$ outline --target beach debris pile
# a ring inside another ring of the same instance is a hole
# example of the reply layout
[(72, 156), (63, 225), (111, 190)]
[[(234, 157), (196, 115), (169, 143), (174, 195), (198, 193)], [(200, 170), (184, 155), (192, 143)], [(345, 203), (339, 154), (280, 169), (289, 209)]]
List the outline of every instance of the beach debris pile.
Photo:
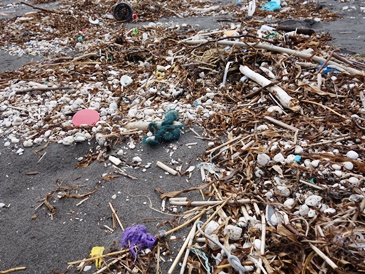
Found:
[[(177, 115), (185, 127), (200, 126), (208, 146), (202, 165), (193, 172), (201, 172), (201, 200), (187, 200), (178, 189), (175, 193), (160, 193), (166, 212), (175, 207), (186, 207), (184, 217), (174, 230), (156, 233), (157, 243), (148, 245), (149, 251), (130, 254), (128, 249), (112, 253), (113, 260), (106, 260), (104, 254), (97, 273), (110, 273), (114, 268), (123, 273), (138, 271), (146, 273), (168, 269), (168, 273), (203, 273), (235, 273), (252, 272), (275, 273), (364, 272), (365, 229), (364, 140), (365, 122), (364, 63), (341, 53), (328, 43), (331, 39), (328, 34), (298, 29), (282, 30), (279, 22), (285, 18), (319, 21), (334, 20), (337, 15), (312, 3), (282, 0), (280, 9), (273, 12), (258, 8), (264, 3), (257, 1), (254, 16), (247, 16), (249, 3), (242, 2), (238, 5), (217, 5), (203, 1), (131, 2), (139, 20), (156, 20), (163, 16), (183, 17), (203, 15), (218, 16), (234, 15), (217, 29), (199, 30), (195, 25), (151, 23), (130, 26), (117, 23), (110, 15), (114, 1), (88, 1), (75, 2), (60, 1), (60, 8), (51, 11), (41, 10), (1, 22), (0, 46), (11, 54), (46, 55), (43, 61), (26, 65), (16, 71), (0, 73), (0, 134), (5, 140), (4, 144), (20, 154), (26, 147), (43, 146), (49, 141), (68, 145), (95, 139), (100, 150), (117, 142), (142, 141), (152, 123), (163, 123), (166, 113)], [(71, 119), (81, 109), (93, 109), (99, 113), (97, 123), (75, 126)], [(168, 238), (178, 230), (187, 232), (181, 250), (169, 251)], [(124, 241), (124, 247), (132, 248)]]

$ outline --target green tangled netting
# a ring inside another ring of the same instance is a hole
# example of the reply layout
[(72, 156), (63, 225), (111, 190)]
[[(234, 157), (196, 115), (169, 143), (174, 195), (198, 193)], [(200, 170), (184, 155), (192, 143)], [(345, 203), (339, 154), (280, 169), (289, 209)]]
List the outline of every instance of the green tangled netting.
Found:
[(173, 110), (169, 110), (165, 115), (164, 121), (160, 125), (154, 122), (151, 122), (148, 127), (149, 131), (154, 135), (150, 136), (145, 136), (142, 141), (147, 144), (151, 146), (156, 146), (164, 142), (170, 142), (175, 141), (179, 139), (181, 134), (181, 129), (183, 125), (178, 123), (174, 123), (179, 117), (177, 111)]

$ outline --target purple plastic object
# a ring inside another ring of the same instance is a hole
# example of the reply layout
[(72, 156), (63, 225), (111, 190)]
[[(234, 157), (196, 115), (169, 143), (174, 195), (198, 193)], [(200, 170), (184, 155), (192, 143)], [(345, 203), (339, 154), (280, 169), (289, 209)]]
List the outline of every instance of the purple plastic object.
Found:
[(138, 224), (133, 226), (132, 226), (125, 229), (122, 235), (121, 242), (121, 244), (124, 248), (128, 246), (136, 261), (137, 257), (137, 252), (139, 249), (148, 248), (152, 249), (156, 243), (157, 239), (151, 234), (147, 232), (147, 228), (143, 225)]

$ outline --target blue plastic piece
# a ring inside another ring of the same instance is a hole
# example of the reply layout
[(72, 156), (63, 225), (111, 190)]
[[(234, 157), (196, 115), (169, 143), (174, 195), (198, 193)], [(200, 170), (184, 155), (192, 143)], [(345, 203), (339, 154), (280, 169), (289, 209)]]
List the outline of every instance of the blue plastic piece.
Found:
[(273, 11), (277, 10), (281, 8), (281, 5), (280, 0), (273, 0), (269, 2), (263, 5), (262, 4), (262, 9), (269, 11)]
[(294, 159), (294, 161), (298, 162), (299, 163), (300, 162), (302, 157), (300, 155), (296, 155)]
[[(324, 67), (321, 72), (324, 74), (327, 74), (331, 72), (338, 73), (339, 73), (341, 72), (333, 68), (327, 67), (329, 66), (324, 66)], [(322, 67), (323, 63), (324, 62), (320, 62), (318, 68), (318, 70)]]

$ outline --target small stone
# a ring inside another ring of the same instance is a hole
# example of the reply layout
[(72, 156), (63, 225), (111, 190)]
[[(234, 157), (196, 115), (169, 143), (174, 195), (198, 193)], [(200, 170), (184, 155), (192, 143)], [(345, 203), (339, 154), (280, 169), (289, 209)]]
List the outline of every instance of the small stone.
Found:
[(352, 162), (346, 161), (347, 162), (343, 162), (343, 164), (344, 168), (348, 170), (352, 170), (354, 166)]
[(109, 161), (113, 163), (113, 164), (117, 166), (121, 164), (123, 162), (118, 158), (113, 156), (109, 156), (108, 159)]
[(8, 141), (7, 141), (4, 143), (4, 147), (8, 147), (12, 144)]
[(305, 200), (305, 204), (309, 206), (314, 206), (316, 207), (320, 205), (322, 198), (321, 196), (316, 195), (312, 195), (310, 196)]
[(341, 166), (337, 164), (333, 164), (332, 167), (334, 170), (341, 170)]
[(115, 200), (117, 197), (117, 196), (118, 195), (114, 194), (110, 197)]
[(227, 225), (224, 230), (224, 234), (227, 235), (228, 235), (229, 239), (236, 241), (240, 239), (242, 234), (242, 228), (238, 227), (239, 226)]
[(24, 149), (23, 148), (19, 148), (16, 152), (16, 154), (21, 155), (24, 153)]
[(218, 223), (214, 221), (210, 221), (206, 226), (204, 232), (206, 233), (204, 234), (211, 235), (212, 235), (215, 230), (219, 227), (219, 224)]
[(270, 157), (266, 154), (258, 154), (257, 159), (257, 163), (262, 166), (264, 166), (268, 164), (270, 160)]
[[(214, 251), (220, 249), (220, 247), (212, 241), (208, 240), (208, 246)], [(219, 239), (217, 235), (215, 234), (211, 234), (210, 237), (216, 241), (219, 242)]]
[(23, 142), (23, 146), (26, 147), (32, 147), (33, 145), (33, 141), (31, 140), (27, 140)]
[(360, 180), (358, 178), (354, 177), (350, 177), (348, 180), (348, 182), (354, 186), (358, 186), (360, 182)]
[(118, 150), (117, 154), (118, 156), (122, 156), (124, 153), (125, 152), (121, 149), (119, 150)]
[(346, 157), (347, 157), (354, 160), (358, 159), (359, 155), (358, 153), (352, 150), (351, 150), (347, 152)]

